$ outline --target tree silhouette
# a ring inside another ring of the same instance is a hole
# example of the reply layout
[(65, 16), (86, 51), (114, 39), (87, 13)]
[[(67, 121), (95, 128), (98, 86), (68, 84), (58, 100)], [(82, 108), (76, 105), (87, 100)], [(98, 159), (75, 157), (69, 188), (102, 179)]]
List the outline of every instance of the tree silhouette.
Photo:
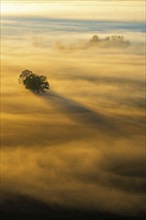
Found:
[(43, 75), (40, 75), (36, 74), (29, 70), (26, 70), (22, 71), (22, 72), (19, 77), (19, 82), (23, 84), (24, 85), (26, 89), (32, 90), (32, 91), (40, 93), (40, 92), (44, 92), (49, 89), (49, 84), (47, 80), (47, 77)]
[(122, 36), (115, 35), (111, 36), (108, 36), (104, 38), (100, 38), (96, 35), (93, 35), (92, 39), (89, 41), (89, 45), (96, 46), (109, 46), (122, 47), (126, 47), (130, 45), (130, 42), (127, 40)]

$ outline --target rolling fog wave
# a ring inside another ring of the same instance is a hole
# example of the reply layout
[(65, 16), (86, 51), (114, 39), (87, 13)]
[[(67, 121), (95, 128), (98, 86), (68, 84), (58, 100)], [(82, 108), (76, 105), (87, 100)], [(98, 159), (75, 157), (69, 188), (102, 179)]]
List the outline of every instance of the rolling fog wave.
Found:
[[(90, 48), (90, 50), (84, 50), (80, 47), (76, 50), (70, 48), (71, 53), (56, 49), (51, 46), (56, 38), (56, 33), (47, 47), (32, 44), (40, 27), (34, 32), (33, 36), (25, 37), (20, 41), (19, 37), (15, 39), (11, 31), (5, 25), (4, 34), (11, 34), (2, 45), (3, 54), (2, 59), (2, 123), (1, 127), (2, 145), (1, 149), (2, 199), (1, 203), (5, 204), (8, 198), (22, 197), (33, 198), (48, 205), (57, 203), (60, 207), (87, 210), (93, 210), (132, 216), (143, 215), (145, 208), (145, 114), (144, 56), (140, 48), (133, 45), (129, 48)], [(18, 82), (18, 78), (23, 69), (29, 69), (37, 73), (46, 75), (50, 84), (50, 90), (44, 95), (37, 95), (23, 88)], [(83, 25), (82, 32), (87, 29), (82, 22), (70, 21), (78, 26), (75, 31)], [(61, 25), (65, 26), (64, 31), (68, 30), (68, 21), (61, 20)], [(143, 27), (135, 25), (134, 31), (138, 31)], [(111, 26), (109, 22), (100, 23), (104, 26)], [(91, 30), (95, 29), (96, 22), (92, 23)], [(117, 28), (118, 23), (112, 23), (113, 28)], [(29, 28), (35, 20), (27, 20), (30, 24)], [(21, 21), (24, 25), (24, 19), (19, 19), (18, 26)], [(50, 20), (53, 24), (59, 20)], [(19, 31), (21, 36), (23, 31), (18, 27)], [(70, 34), (66, 33), (69, 42)], [(44, 23), (45, 29), (47, 24), (45, 19)], [(125, 27), (129, 29), (128, 22)], [(42, 28), (42, 20), (39, 20)], [(120, 30), (123, 23), (119, 25)], [(47, 38), (45, 33), (43, 38)], [(90, 22), (86, 23), (90, 26)], [(39, 40), (39, 44), (43, 43)]]

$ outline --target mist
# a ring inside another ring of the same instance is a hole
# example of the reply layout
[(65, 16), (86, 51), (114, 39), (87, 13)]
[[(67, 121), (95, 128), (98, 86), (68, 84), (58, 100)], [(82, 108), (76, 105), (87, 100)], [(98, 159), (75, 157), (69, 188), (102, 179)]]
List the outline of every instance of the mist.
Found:
[[(125, 216), (142, 216), (145, 211), (145, 107), (145, 74), (144, 70), (145, 58), (143, 47), (144, 43), (143, 33), (129, 32), (124, 35), (130, 42), (129, 47), (101, 46), (84, 47), (92, 39), (93, 33), (74, 33), (73, 35), (65, 30), (58, 38), (55, 32), (51, 36), (46, 33), (22, 35), (20, 28), (16, 36), (4, 34), (7, 38), (2, 38), (2, 67), (1, 102), (2, 106), (1, 119), (1, 173), (2, 205), (10, 198), (22, 196), (35, 199), (48, 205), (56, 204), (60, 207), (109, 213)], [(19, 76), (24, 69), (29, 69), (36, 73), (46, 75), (50, 85), (49, 91), (45, 94), (35, 94), (18, 83)], [(116, 31), (101, 33), (101, 36), (112, 36)]]

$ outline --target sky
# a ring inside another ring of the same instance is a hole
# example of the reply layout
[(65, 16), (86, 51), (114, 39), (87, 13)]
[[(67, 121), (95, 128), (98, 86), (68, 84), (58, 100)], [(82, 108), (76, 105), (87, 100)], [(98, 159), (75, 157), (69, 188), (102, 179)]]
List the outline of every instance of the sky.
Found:
[(58, 18), (60, 17), (68, 19), (68, 18), (77, 19), (86, 19), (115, 20), (122, 20), (134, 22), (137, 21), (144, 22), (145, 12), (144, 13), (145, 7), (144, 6), (145, 2), (143, 1), (54, 1), (56, 2), (52, 1), (36, 2), (38, 3), (32, 1), (28, 3), (24, 1), (18, 3), (17, 1), (16, 3), (12, 2), (4, 3), (2, 1), (1, 10), (2, 16), (11, 15), (17, 15), (22, 16), (22, 15), (42, 17), (53, 17)]

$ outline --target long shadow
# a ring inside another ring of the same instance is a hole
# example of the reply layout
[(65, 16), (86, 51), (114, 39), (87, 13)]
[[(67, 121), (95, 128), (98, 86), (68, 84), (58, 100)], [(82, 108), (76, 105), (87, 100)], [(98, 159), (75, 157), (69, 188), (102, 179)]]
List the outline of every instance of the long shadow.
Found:
[(81, 104), (77, 102), (60, 95), (54, 91), (49, 91), (49, 92), (42, 94), (34, 94), (38, 96), (36, 97), (40, 97), (42, 98), (46, 101), (49, 102), (58, 109), (58, 112), (67, 114), (70, 118), (74, 120), (78, 123), (82, 123), (85, 126), (89, 127), (93, 127), (101, 130), (102, 131), (106, 132), (109, 134), (114, 134), (118, 132), (120, 132), (120, 128), (115, 125), (114, 126), (113, 119), (109, 117), (108, 117), (101, 113), (98, 113)]

